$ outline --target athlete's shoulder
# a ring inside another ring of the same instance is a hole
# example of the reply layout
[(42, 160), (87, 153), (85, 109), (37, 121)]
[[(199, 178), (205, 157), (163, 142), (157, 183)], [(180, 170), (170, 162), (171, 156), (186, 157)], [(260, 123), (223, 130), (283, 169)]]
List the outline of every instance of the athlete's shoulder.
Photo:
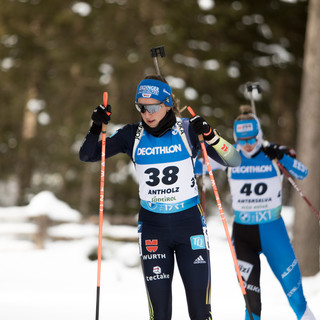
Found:
[(125, 125), (122, 129), (127, 131), (130, 132), (134, 132), (136, 131), (138, 127), (140, 122), (136, 123), (130, 124)]
[[(189, 118), (178, 118), (176, 119), (182, 123), (182, 127), (184, 130), (189, 140), (190, 138), (192, 143), (193, 145), (195, 140), (196, 141), (197, 141), (197, 137), (192, 129), (192, 127), (190, 125)], [(190, 129), (191, 127), (191, 131)]]
[(184, 126), (189, 127), (189, 118), (178, 118), (180, 117), (176, 118), (181, 121), (183, 125)]
[(136, 133), (139, 123), (134, 123), (136, 124), (127, 124), (123, 126), (117, 126), (115, 132), (112, 136), (114, 136), (118, 135), (130, 137), (132, 136), (134, 137)]

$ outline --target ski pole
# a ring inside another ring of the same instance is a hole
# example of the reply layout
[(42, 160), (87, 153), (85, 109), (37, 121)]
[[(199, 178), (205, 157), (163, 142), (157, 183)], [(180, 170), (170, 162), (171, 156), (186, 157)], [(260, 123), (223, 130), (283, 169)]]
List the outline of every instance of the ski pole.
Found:
[(202, 187), (202, 206), (205, 217), (206, 215), (206, 194), (205, 177), (205, 167), (206, 165), (204, 157), (202, 160), (202, 177), (201, 181)]
[[(101, 161), (100, 189), (99, 210), (99, 226), (98, 249), (98, 260), (97, 277), (97, 281), (96, 304), (96, 320), (100, 319), (99, 318), (99, 312), (100, 290), (101, 270), (102, 248), (102, 237), (103, 215), (104, 199), (105, 165), (105, 160), (106, 140), (106, 124), (102, 123), (102, 138)], [(104, 91), (103, 98), (103, 103), (105, 107), (107, 107), (108, 93)]]
[(158, 61), (158, 55), (161, 55), (159, 56), (164, 57), (165, 55), (164, 46), (160, 46), (156, 47), (152, 47), (150, 50), (151, 54), (151, 56), (153, 59), (153, 60), (157, 74), (160, 75), (161, 75), (159, 66)]
[(317, 211), (308, 198), (304, 195), (302, 191), (294, 181), (292, 176), (288, 170), (282, 165), (278, 159), (275, 159), (276, 162), (278, 166), (283, 173), (294, 188), (299, 194), (305, 202), (306, 202), (313, 212), (317, 217), (320, 222), (320, 215), (319, 211)]
[[(317, 211), (308, 198), (304, 195), (302, 191), (298, 186), (293, 179), (293, 178), (289, 171), (280, 163), (278, 159), (274, 159), (280, 169), (294, 188), (308, 205), (316, 216), (317, 216), (318, 220), (320, 220), (320, 215), (319, 211)], [(257, 115), (254, 103), (252, 91), (255, 87), (257, 89), (258, 93), (262, 93), (260, 87), (258, 83), (250, 83), (250, 81), (247, 85), (247, 89), (250, 95), (252, 109), (255, 116)]]
[(305, 201), (309, 206), (317, 217), (320, 222), (320, 213), (315, 208), (309, 200), (303, 193), (302, 191), (294, 181), (293, 178), (287, 169), (280, 163), (278, 159), (275, 159), (277, 164), (279, 167), (281, 171), (282, 171), (289, 181), (294, 188)]
[(246, 85), (247, 91), (249, 92), (250, 96), (251, 104), (254, 115), (256, 115), (256, 110), (254, 101), (253, 96), (253, 92), (252, 94), (253, 89), (257, 89), (258, 93), (262, 92), (261, 91), (259, 83), (255, 82), (256, 83), (250, 82), (249, 81)]
[[(228, 228), (225, 218), (223, 208), (215, 181), (212, 171), (205, 145), (204, 139), (202, 134), (197, 136), (198, 137), (202, 150), (203, 157), (205, 161), (211, 182), (215, 197), (216, 201), (224, 228), (227, 239), (232, 256), (237, 275), (245, 302), (246, 306), (250, 319), (250, 320), (254, 320), (248, 300), (246, 291), (242, 277), (234, 248), (232, 242)], [(195, 114), (192, 108), (189, 105), (187, 108), (190, 113), (194, 118)]]

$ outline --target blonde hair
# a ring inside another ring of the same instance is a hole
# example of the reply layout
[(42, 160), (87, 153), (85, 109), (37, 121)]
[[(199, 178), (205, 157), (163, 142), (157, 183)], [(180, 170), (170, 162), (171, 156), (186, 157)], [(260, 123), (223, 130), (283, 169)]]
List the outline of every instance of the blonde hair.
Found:
[(249, 105), (241, 105), (239, 109), (240, 109), (240, 115), (234, 120), (243, 120), (256, 119), (256, 118), (253, 113), (252, 107)]
[[(177, 99), (176, 98), (174, 94), (172, 94), (172, 103), (173, 101), (172, 109), (176, 116), (181, 116), (179, 108), (179, 100)], [(144, 78), (145, 79), (151, 79), (160, 81), (165, 83), (168, 84), (168, 83), (164, 77), (160, 75), (149, 75)]]

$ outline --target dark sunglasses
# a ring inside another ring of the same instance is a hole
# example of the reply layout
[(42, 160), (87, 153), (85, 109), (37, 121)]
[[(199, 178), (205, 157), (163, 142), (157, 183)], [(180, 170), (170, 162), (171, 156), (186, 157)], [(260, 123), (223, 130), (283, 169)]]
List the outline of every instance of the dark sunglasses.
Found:
[(169, 99), (169, 97), (166, 98), (166, 99), (157, 104), (142, 104), (136, 101), (135, 104), (136, 109), (141, 113), (145, 113), (147, 111), (151, 114), (158, 112), (162, 107), (162, 104), (168, 101)]
[(257, 139), (255, 138), (251, 138), (249, 139), (237, 140), (237, 142), (239, 145), (244, 146), (245, 144), (254, 145), (257, 141)]

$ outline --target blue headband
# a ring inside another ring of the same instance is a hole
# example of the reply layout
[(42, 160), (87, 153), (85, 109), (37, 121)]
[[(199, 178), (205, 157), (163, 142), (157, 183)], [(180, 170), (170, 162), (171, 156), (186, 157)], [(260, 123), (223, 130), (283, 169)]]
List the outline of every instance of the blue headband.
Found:
[(172, 107), (173, 102), (172, 101), (172, 93), (171, 89), (169, 85), (161, 81), (153, 79), (144, 79), (139, 83), (136, 94), (136, 101), (138, 101), (138, 98), (152, 98), (161, 101), (167, 100), (163, 103), (168, 106)]
[(254, 137), (258, 135), (260, 130), (260, 125), (257, 119), (250, 119), (248, 120), (236, 120), (234, 123), (234, 133), (236, 138), (243, 138)]

